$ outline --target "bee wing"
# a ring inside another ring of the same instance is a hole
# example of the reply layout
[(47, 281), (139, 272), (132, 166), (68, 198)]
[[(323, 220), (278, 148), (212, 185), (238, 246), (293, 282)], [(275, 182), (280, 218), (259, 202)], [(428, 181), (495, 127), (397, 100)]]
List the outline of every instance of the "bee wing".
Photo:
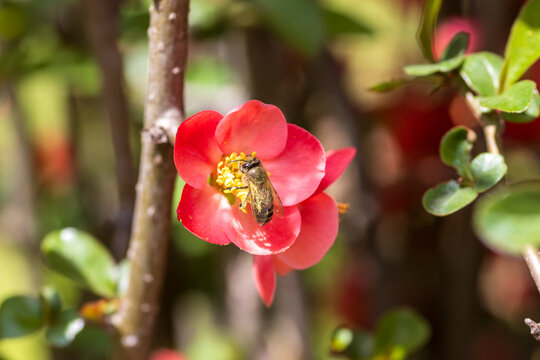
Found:
[(272, 189), (268, 182), (262, 186), (258, 186), (251, 182), (250, 181), (249, 186), (251, 200), (251, 204), (252, 212), (257, 222), (261, 225), (263, 225), (270, 221), (273, 215), (273, 198)]
[(275, 214), (280, 217), (284, 217), (284, 211), (282, 203), (279, 196), (275, 190), (273, 186), (270, 181), (268, 181), (268, 185), (271, 191), (273, 199), (273, 203), (274, 213)]

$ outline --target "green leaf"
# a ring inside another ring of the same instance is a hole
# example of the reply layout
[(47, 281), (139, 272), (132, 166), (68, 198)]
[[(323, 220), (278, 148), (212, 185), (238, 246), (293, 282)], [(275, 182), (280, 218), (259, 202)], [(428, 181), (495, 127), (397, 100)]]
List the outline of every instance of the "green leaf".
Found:
[(375, 356), (380, 355), (384, 355), (400, 353), (406, 355), (418, 349), (426, 343), (430, 335), (430, 329), (428, 324), (422, 317), (412, 310), (406, 309), (400, 309), (386, 314), (380, 321), (377, 327), (375, 339)]
[(67, 228), (60, 231), (56, 231), (47, 235), (43, 241), (41, 248), (48, 262), (52, 269), (59, 272), (75, 281), (80, 285), (85, 287), (100, 295), (107, 297), (111, 297), (116, 295), (116, 266), (110, 254), (101, 243), (89, 234), (73, 228)]
[(435, 187), (428, 190), (423, 197), (423, 205), (427, 212), (437, 216), (445, 216), (453, 213), (463, 208), (475, 200), (478, 194), (474, 189), (467, 187), (462, 187), (454, 180), (444, 183), (442, 183)]
[(441, 60), (449, 60), (460, 56), (465, 54), (469, 44), (470, 39), (470, 35), (465, 32), (458, 32), (451, 40), (444, 50), (441, 56)]
[(329, 9), (324, 9), (324, 19), (327, 33), (331, 36), (352, 35), (372, 35), (374, 32), (372, 28), (368, 25), (349, 15), (345, 13)]
[(83, 319), (78, 315), (77, 310), (71, 309), (62, 312), (57, 320), (49, 326), (46, 332), (46, 337), (49, 343), (57, 347), (64, 347), (70, 344), (79, 333), (83, 330), (85, 323)]
[(397, 79), (378, 83), (370, 87), (369, 90), (381, 93), (391, 91), (401, 87), (415, 80), (413, 79), (403, 78), (401, 79)]
[(444, 73), (452, 71), (461, 65), (464, 60), (464, 55), (469, 43), (469, 34), (464, 32), (458, 32), (452, 39), (443, 52), (440, 61), (429, 64), (419, 64), (404, 66), (404, 72), (411, 76), (425, 76), (434, 74), (440, 72)]
[(502, 112), (502, 116), (505, 120), (516, 123), (527, 123), (535, 120), (540, 114), (540, 96), (537, 90), (535, 90), (533, 96), (532, 101), (524, 112), (520, 113), (510, 113)]
[(324, 40), (324, 27), (322, 15), (316, 2), (312, 0), (254, 0), (260, 7), (271, 28), (286, 42), (290, 45), (306, 55), (311, 56), (315, 55), (322, 47)]
[(464, 61), (463, 65), (460, 70), (460, 75), (470, 88), (474, 90), (478, 94), (482, 96), (490, 96), (498, 94), (500, 73), (503, 65), (503, 58), (496, 54), (488, 52), (479, 52), (467, 56)]
[(505, 89), (515, 83), (540, 56), (540, 0), (529, 0), (523, 7), (513, 25), (510, 34), (505, 51), (505, 62), (501, 76), (501, 83)]
[(117, 295), (122, 296), (126, 292), (128, 285), (129, 282), (130, 264), (129, 260), (126, 258), (119, 263), (117, 267), (118, 281), (117, 291)]
[(499, 182), (506, 173), (507, 167), (502, 156), (498, 154), (485, 153), (481, 153), (472, 160), (471, 165), (471, 171), (474, 182), (474, 189), (479, 192), (484, 192)]
[(372, 335), (366, 332), (360, 331), (353, 331), (346, 327), (339, 327), (332, 335), (330, 347), (332, 354), (337, 355), (344, 355), (348, 358), (358, 360), (369, 360), (373, 358), (374, 339)]
[(433, 34), (436, 24), (442, 1), (443, 0), (427, 0), (425, 3), (419, 27), (417, 34), (418, 41), (421, 49), (426, 59), (434, 62), (434, 57), (432, 51), (432, 42)]
[(476, 232), (485, 243), (498, 251), (513, 254), (520, 254), (528, 244), (540, 246), (540, 182), (536, 181), (531, 183), (515, 185), (498, 191), (482, 198), (477, 204), (473, 217), (473, 225)]
[(470, 152), (473, 146), (474, 132), (471, 130), (463, 126), (457, 126), (448, 131), (441, 140), (440, 153), (441, 158), (444, 163), (455, 168), (460, 175), (464, 175), (470, 178), (469, 171), (469, 163), (471, 159)]
[(506, 89), (502, 94), (484, 97), (479, 97), (478, 101), (480, 105), (491, 109), (499, 110), (511, 113), (519, 113), (525, 111), (531, 102), (537, 85), (532, 80), (523, 80), (512, 85)]
[(426, 76), (434, 74), (439, 72), (444, 73), (450, 72), (459, 67), (464, 59), (463, 54), (454, 58), (448, 60), (444, 60), (436, 63), (426, 64), (420, 64), (408, 65), (403, 68), (404, 72), (408, 75), (413, 76)]
[(40, 329), (45, 324), (43, 313), (42, 302), (38, 297), (22, 296), (15, 296), (6, 299), (0, 306), (0, 339), (19, 337), (29, 334)]

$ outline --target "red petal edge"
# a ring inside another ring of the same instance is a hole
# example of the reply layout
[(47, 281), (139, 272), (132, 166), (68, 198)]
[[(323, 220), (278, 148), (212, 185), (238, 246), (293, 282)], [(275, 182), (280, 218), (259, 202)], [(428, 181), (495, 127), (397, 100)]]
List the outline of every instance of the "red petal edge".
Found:
[(287, 124), (285, 118), (279, 108), (272, 105), (268, 105), (256, 100), (250, 100), (242, 106), (226, 115), (217, 127), (215, 133), (216, 139), (223, 153), (228, 154), (234, 152), (238, 153), (242, 152), (249, 153), (256, 151), (259, 158), (271, 158), (280, 154), (283, 150), (285, 146), (287, 138)]
[(276, 158), (267, 160), (261, 159), (264, 167), (270, 174), (269, 177), (284, 206), (289, 206), (297, 204), (311, 196), (319, 185), (325, 173), (325, 155), (323, 147), (317, 138), (303, 128), (292, 124), (288, 124), (288, 138), (284, 151)]
[(296, 241), (289, 249), (282, 253), (276, 255), (276, 258), (288, 266), (294, 269), (304, 269), (312, 266), (319, 262), (333, 244), (338, 232), (338, 211), (335, 202), (333, 198), (324, 193), (320, 193), (319, 195), (312, 197), (298, 205), (302, 220), (301, 230)]
[(214, 137), (215, 130), (223, 116), (215, 111), (204, 111), (196, 114), (184, 121), (180, 126), (177, 132), (174, 149), (174, 159), (177, 170), (182, 179), (191, 186), (198, 188), (202, 188), (207, 182), (209, 176), (215, 169), (221, 158), (222, 153)]
[(232, 206), (232, 220), (226, 231), (227, 238), (229, 239), (241, 249), (253, 255), (272, 255), (284, 251), (292, 245), (296, 239), (300, 231), (301, 221), (300, 212), (296, 206), (284, 208), (284, 217), (274, 216), (270, 222), (262, 226), (257, 223), (251, 211), (251, 207), (248, 204), (247, 213), (243, 213), (237, 206)]
[(272, 256), (254, 256), (253, 261), (252, 274), (254, 279), (255, 285), (259, 294), (268, 308), (272, 304), (274, 297), (275, 290), (276, 284), (276, 277), (273, 265), (273, 261)]
[(201, 239), (214, 244), (225, 245), (230, 243), (229, 239), (226, 235), (226, 228), (230, 226), (232, 216), (231, 211), (231, 207), (226, 199), (221, 192), (207, 184), (198, 189), (186, 184), (183, 190), (181, 198), (177, 210), (178, 218), (185, 228)]
[(331, 150), (326, 153), (326, 161), (325, 174), (319, 185), (315, 193), (323, 192), (326, 188), (339, 178), (354, 157), (356, 153), (356, 149), (353, 147), (349, 147), (336, 150)]

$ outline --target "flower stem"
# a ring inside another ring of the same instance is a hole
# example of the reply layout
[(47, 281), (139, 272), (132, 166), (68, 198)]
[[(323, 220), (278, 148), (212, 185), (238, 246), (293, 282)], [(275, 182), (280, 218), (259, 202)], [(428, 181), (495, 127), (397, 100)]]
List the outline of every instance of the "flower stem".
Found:
[(187, 17), (189, 6), (189, 0), (155, 0), (150, 8), (148, 79), (144, 127), (142, 139), (141, 159), (133, 224), (128, 254), (130, 265), (130, 272), (127, 290), (120, 300), (120, 309), (111, 319), (118, 333), (118, 340), (115, 348), (114, 359), (144, 360), (148, 358), (163, 277), (170, 230), (172, 193), (174, 185), (175, 173), (172, 150), (168, 141), (169, 133), (161, 124), (166, 123), (179, 125), (183, 116), (183, 78), (187, 55), (188, 38), (187, 33)]

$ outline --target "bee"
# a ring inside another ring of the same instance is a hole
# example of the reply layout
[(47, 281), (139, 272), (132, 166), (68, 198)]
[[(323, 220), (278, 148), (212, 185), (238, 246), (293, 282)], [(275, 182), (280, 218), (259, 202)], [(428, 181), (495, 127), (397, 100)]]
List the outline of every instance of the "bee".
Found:
[(246, 186), (235, 188), (240, 189), (245, 188), (249, 189), (248, 195), (244, 198), (240, 207), (242, 209), (246, 207), (249, 199), (251, 199), (251, 205), (253, 216), (259, 225), (265, 225), (271, 220), (274, 213), (282, 218), (284, 213), (282, 203), (271, 183), (269, 179), (266, 171), (257, 157), (252, 157), (246, 160), (234, 160), (230, 162), (240, 162), (239, 169), (242, 174), (242, 181)]

